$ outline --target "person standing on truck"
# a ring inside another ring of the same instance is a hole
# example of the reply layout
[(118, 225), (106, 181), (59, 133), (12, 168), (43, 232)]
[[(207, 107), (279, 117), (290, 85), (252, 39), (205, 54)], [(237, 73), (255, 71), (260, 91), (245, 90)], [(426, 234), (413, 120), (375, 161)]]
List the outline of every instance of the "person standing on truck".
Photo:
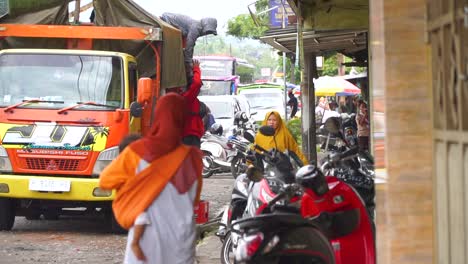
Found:
[[(118, 223), (125, 229), (129, 229), (126, 253), (124, 263), (140, 263), (145, 260), (149, 263), (195, 263), (195, 239), (196, 235), (194, 213), (194, 205), (199, 201), (202, 185), (201, 173), (202, 169), (202, 153), (196, 148), (182, 144), (183, 129), (187, 115), (184, 98), (177, 94), (171, 93), (160, 98), (156, 106), (154, 114), (155, 118), (149, 133), (138, 140), (134, 141), (100, 174), (99, 187), (105, 190), (117, 189), (116, 197), (113, 203), (113, 212)], [(141, 252), (133, 250), (140, 247)], [(139, 247), (133, 247), (136, 242)]]
[(188, 114), (183, 134), (183, 143), (187, 145), (196, 146), (200, 149), (200, 140), (204, 133), (204, 127), (202, 119), (206, 114), (206, 105), (202, 103), (198, 100), (198, 96), (202, 85), (200, 67), (199, 68), (200, 62), (197, 60), (193, 60), (193, 80), (186, 91), (181, 94), (185, 98), (189, 114)]
[(161, 17), (162, 20), (177, 28), (181, 31), (183, 37), (186, 41), (184, 51), (184, 55), (185, 65), (187, 76), (187, 80), (189, 84), (192, 82), (192, 66), (193, 68), (192, 62), (194, 47), (198, 38), (198, 37), (208, 35), (210, 34), (217, 35), (217, 20), (214, 18), (204, 18), (200, 20), (195, 20), (188, 16), (180, 14), (168, 13), (163, 13)]

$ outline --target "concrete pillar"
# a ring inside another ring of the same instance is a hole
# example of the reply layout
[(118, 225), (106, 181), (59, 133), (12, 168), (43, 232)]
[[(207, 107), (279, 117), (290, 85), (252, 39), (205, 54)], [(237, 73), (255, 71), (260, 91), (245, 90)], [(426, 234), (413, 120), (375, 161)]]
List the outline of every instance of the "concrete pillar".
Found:
[(373, 111), (385, 112), (385, 162), (388, 176), (387, 183), (377, 187), (377, 237), (378, 263), (421, 264), (433, 263), (432, 200), (433, 147), (432, 140), (432, 113), (431, 62), (429, 45), (425, 42), (426, 20), (426, 0), (371, 0), (370, 5), (370, 16), (371, 86)]

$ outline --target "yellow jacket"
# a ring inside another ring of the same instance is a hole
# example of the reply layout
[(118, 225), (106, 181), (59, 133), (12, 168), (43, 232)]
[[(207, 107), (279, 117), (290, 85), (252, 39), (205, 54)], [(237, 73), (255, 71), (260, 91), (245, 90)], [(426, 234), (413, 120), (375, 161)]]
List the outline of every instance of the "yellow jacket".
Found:
[(254, 143), (267, 150), (274, 148), (282, 152), (286, 150), (295, 152), (302, 161), (304, 165), (309, 163), (308, 161), (300, 149), (297, 143), (289, 131), (282, 119), (277, 111), (272, 111), (267, 113), (263, 122), (262, 121), (262, 126), (268, 125), (267, 124), (268, 117), (272, 114), (275, 115), (278, 121), (278, 126), (275, 132), (275, 136), (268, 136), (262, 135), (259, 131), (256, 135)]

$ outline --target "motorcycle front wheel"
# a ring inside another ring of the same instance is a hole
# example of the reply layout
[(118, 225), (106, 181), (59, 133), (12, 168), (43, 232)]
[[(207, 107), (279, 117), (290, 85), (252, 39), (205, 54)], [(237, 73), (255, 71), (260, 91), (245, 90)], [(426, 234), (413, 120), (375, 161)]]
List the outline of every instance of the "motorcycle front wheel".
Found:
[(213, 164), (213, 160), (210, 154), (208, 153), (204, 153), (203, 160), (202, 178), (208, 178), (212, 176), (214, 172), (214, 171), (212, 168)]
[(247, 167), (244, 162), (243, 159), (237, 156), (233, 158), (231, 162), (231, 173), (234, 179), (236, 179), (240, 174), (245, 172), (247, 168)]
[(220, 257), (221, 261), (222, 264), (233, 264), (235, 263), (234, 258), (233, 246), (232, 244), (231, 231), (227, 232), (224, 238), (223, 245), (222, 245)]

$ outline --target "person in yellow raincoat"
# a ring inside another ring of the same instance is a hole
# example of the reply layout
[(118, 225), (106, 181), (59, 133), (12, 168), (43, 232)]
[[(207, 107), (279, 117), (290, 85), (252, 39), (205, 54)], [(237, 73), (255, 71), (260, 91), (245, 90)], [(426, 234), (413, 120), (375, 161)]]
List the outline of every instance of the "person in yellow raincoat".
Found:
[(297, 143), (289, 131), (282, 119), (279, 113), (275, 111), (272, 111), (267, 113), (263, 122), (262, 121), (262, 126), (268, 125), (275, 129), (275, 136), (267, 136), (263, 135), (259, 132), (256, 134), (254, 143), (267, 150), (274, 148), (282, 152), (286, 150), (294, 152), (300, 158), (304, 165), (309, 163), (308, 161), (300, 149)]

